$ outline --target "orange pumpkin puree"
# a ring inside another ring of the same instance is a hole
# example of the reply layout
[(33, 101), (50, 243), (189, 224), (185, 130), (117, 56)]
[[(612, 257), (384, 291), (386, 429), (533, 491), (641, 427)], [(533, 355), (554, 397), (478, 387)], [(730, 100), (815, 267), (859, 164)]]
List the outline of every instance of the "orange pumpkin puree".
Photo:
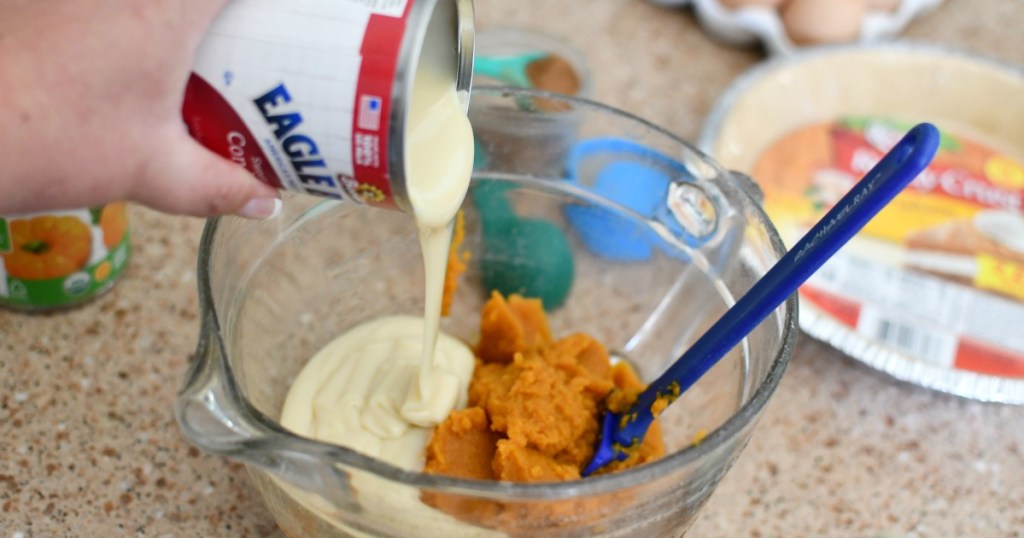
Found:
[[(495, 291), (482, 310), (479, 342), (476, 347), (477, 363), (469, 389), (469, 406), (455, 411), (435, 429), (427, 448), (425, 472), (465, 478), (522, 482), (562, 481), (580, 479), (582, 470), (592, 457), (601, 418), (610, 405), (615, 412), (624, 411), (644, 386), (625, 362), (613, 366), (603, 345), (586, 334), (578, 333), (554, 341), (540, 301), (513, 295), (507, 299)], [(610, 472), (652, 461), (665, 453), (659, 426), (655, 421), (641, 446), (626, 460), (609, 466), (601, 472)]]

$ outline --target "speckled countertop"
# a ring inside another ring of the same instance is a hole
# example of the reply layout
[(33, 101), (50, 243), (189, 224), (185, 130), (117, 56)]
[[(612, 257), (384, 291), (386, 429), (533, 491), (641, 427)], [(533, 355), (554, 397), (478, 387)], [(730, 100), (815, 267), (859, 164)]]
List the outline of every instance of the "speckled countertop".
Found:
[[(90, 536), (279, 536), (240, 465), (203, 454), (183, 442), (170, 411), (196, 341), (198, 327), (194, 264), (202, 222), (132, 208), (134, 258), (124, 279), (113, 291), (83, 308), (60, 314), (28, 316), (0, 311), (0, 537)], [(924, 536), (1007, 537), (1024, 535), (1024, 408), (981, 404), (901, 384), (805, 337), (750, 443), (693, 526), (690, 536)], [(657, 8), (639, 0), (594, 0), (572, 4), (556, 0), (476, 0), (480, 26), (500, 24), (531, 27), (560, 35), (583, 51), (595, 70), (595, 98), (652, 120), (687, 138), (694, 139), (712, 102), (735, 76), (762, 58), (758, 50), (729, 48), (707, 38), (688, 11)], [(911, 23), (905, 36), (952, 45), (1024, 66), (1024, 3), (1020, 0), (948, 0), (936, 11)], [(586, 11), (573, 18), (569, 4)]]

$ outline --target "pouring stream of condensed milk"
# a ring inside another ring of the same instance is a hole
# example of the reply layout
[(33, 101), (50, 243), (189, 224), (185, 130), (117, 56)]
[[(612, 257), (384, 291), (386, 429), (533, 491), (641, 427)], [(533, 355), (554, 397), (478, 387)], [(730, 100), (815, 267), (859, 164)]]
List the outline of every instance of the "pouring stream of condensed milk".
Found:
[(406, 469), (416, 470), (422, 466), (423, 453), (432, 428), (445, 419), (452, 410), (465, 405), (467, 389), (474, 365), (474, 354), (463, 342), (439, 332), (444, 281), (454, 219), (466, 195), (472, 170), (473, 135), (466, 113), (466, 101), (456, 92), (451, 33), (428, 30), (415, 76), (405, 144), (407, 191), (418, 228), (425, 269), (425, 303), (423, 320), (413, 316), (392, 316), (375, 319), (351, 329), (318, 352), (298, 375), (287, 397), (282, 414), (282, 424), (296, 433), (349, 447)]
[(415, 423), (432, 426), (444, 420), (455, 404), (452, 399), (459, 386), (452, 385), (453, 379), (438, 371), (433, 361), (439, 330), (443, 296), (443, 288), (454, 219), (467, 192), (473, 165), (473, 135), (464, 104), (460, 100), (455, 87), (455, 66), (445, 54), (438, 54), (439, 44), (434, 41), (440, 33), (428, 37), (415, 79), (410, 118), (412, 129), (406, 141), (408, 193), (418, 227), (425, 272), (425, 292), (423, 362), (419, 377), (418, 389), (402, 408), (403, 414)]

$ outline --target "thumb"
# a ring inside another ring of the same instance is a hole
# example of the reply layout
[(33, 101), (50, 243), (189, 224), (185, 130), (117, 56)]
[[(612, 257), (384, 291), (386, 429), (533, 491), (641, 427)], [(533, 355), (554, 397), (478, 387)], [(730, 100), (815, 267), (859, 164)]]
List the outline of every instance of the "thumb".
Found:
[(132, 199), (152, 208), (167, 213), (205, 217), (233, 214), (249, 218), (268, 218), (274, 216), (281, 207), (280, 195), (275, 189), (261, 182), (241, 166), (214, 153), (183, 133), (182, 138), (176, 139), (170, 146), (170, 150), (158, 153), (156, 160), (146, 167), (142, 177), (136, 183), (131, 194)]

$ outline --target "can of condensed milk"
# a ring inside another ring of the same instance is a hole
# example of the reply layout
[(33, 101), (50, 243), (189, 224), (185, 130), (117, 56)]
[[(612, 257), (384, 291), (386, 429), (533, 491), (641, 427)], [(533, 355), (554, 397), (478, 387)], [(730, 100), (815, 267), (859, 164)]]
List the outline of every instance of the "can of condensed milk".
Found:
[(244, 166), (262, 181), (276, 188), (406, 211), (411, 210), (406, 187), (405, 137), (416, 71), (427, 34), (444, 44), (439, 54), (450, 54), (455, 87), (467, 104), (472, 74), (474, 35), (473, 0), (233, 0), (215, 20), (200, 47), (185, 94), (182, 115), (191, 135), (206, 147)]

